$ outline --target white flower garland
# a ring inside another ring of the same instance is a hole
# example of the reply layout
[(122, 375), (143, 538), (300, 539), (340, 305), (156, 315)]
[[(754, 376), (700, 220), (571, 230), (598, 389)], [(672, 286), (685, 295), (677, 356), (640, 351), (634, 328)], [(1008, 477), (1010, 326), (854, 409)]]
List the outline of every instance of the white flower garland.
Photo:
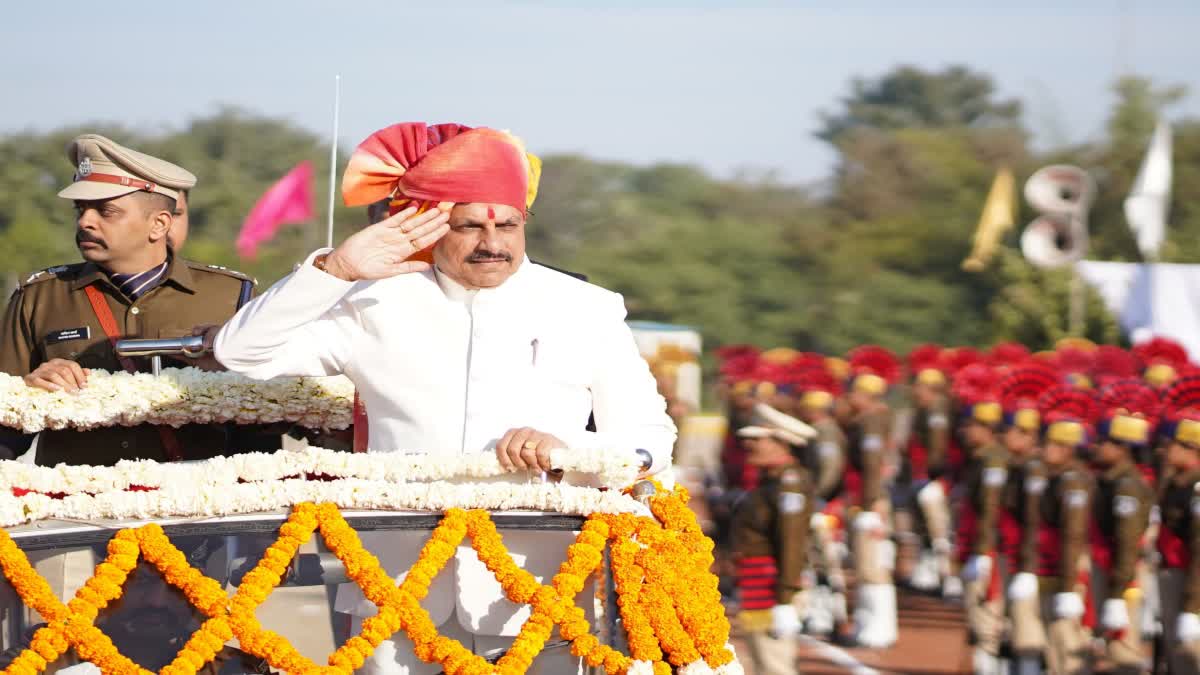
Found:
[(346, 377), (310, 378), (278, 378), (267, 381), (253, 380), (234, 373), (168, 368), (159, 374), (91, 371), (86, 386), (76, 393), (50, 392), (27, 386), (21, 377), (0, 374), (0, 425), (31, 433), (49, 429), (85, 429), (110, 426), (129, 426), (147, 423), (176, 426), (193, 423), (203, 424), (233, 422), (245, 424), (287, 422), (298, 423), (310, 428), (343, 429), (351, 425), (354, 386)]
[(286, 508), (303, 501), (331, 501), (344, 508), (441, 511), (452, 507), (495, 510), (530, 509), (580, 515), (639, 511), (639, 503), (618, 491), (637, 479), (637, 456), (597, 451), (554, 450), (553, 463), (566, 471), (593, 474), (608, 491), (562, 483), (518, 483), (522, 475), (504, 472), (493, 453), (448, 458), (425, 454), (379, 453), (354, 454), (316, 448), (239, 455), (194, 462), (165, 464), (147, 460), (123, 461), (112, 467), (72, 466), (40, 467), (12, 461), (0, 462), (0, 527), (49, 518), (70, 519), (130, 519), (219, 516)]
[(318, 481), (296, 479), (261, 483), (246, 483), (234, 485), (204, 484), (189, 490), (161, 489), (134, 492), (120, 491), (93, 495), (81, 493), (58, 498), (39, 493), (0, 495), (0, 528), (48, 519), (79, 520), (141, 520), (175, 517), (215, 517), (284, 509), (303, 502), (332, 502), (345, 509), (413, 510), (439, 512), (450, 508), (547, 511), (584, 516), (595, 513), (642, 513), (646, 508), (627, 495), (613, 491), (550, 483), (526, 484), (457, 484), (440, 481), (429, 483), (403, 484), (357, 479)]
[[(262, 483), (307, 476), (326, 479), (359, 479), (384, 483), (403, 483), (484, 479), (512, 476), (501, 467), (494, 453), (446, 456), (397, 452), (348, 453), (307, 446), (295, 451), (279, 451), (272, 453), (248, 453), (193, 462), (161, 463), (150, 460), (124, 460), (111, 467), (57, 465), (53, 467), (41, 467), (13, 461), (0, 461), (0, 491), (23, 490), (59, 495), (92, 494), (124, 491), (137, 487), (186, 490), (199, 485), (235, 485), (249, 482)], [(558, 449), (551, 451), (551, 463), (561, 470), (593, 475), (600, 487), (619, 489), (632, 484), (638, 477), (639, 460), (635, 454), (606, 451)]]

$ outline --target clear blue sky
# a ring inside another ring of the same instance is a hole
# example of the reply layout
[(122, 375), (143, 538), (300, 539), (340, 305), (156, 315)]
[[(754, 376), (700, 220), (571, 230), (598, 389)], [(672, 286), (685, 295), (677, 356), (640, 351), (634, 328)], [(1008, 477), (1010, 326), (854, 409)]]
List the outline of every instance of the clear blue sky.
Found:
[(688, 3), (618, 1), (490, 3), (475, 7), (446, 3), (423, 9), (406, 2), (288, 0), (132, 3), (58, 2), (6, 3), (0, 37), (0, 130), (45, 129), (94, 121), (117, 121), (144, 129), (171, 128), (227, 102), (327, 133), (331, 122), (333, 74), (343, 75), (342, 146), (349, 149), (371, 131), (397, 121), (453, 121), (512, 129), (540, 154), (568, 151), (641, 163), (661, 160), (695, 162), (726, 176), (737, 169), (776, 170), (788, 181), (813, 181), (828, 175), (834, 156), (811, 136), (818, 110), (831, 107), (854, 75), (873, 77), (902, 62), (931, 68), (961, 62), (995, 76), (1002, 93), (1025, 99), (1028, 123), (1042, 144), (1090, 139), (1099, 133), (1112, 100), (1107, 87), (1119, 71), (1190, 86), (1192, 95), (1170, 114), (1200, 116), (1200, 0), (1037, 2), (926, 2)]

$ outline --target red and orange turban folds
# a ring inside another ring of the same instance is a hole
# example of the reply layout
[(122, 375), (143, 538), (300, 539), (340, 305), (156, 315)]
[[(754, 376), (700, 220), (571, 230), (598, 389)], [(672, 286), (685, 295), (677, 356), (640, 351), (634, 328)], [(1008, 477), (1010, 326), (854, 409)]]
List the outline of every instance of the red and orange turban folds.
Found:
[(486, 128), (472, 128), (452, 123), (429, 126), (423, 123), (399, 123), (376, 132), (360, 144), (351, 157), (344, 173), (342, 187), (344, 202), (349, 206), (364, 206), (390, 197), (393, 214), (413, 203), (424, 209), (442, 202), (505, 204), (525, 213), (535, 199), (540, 175), (540, 159), (526, 152), (520, 139), (507, 132)]

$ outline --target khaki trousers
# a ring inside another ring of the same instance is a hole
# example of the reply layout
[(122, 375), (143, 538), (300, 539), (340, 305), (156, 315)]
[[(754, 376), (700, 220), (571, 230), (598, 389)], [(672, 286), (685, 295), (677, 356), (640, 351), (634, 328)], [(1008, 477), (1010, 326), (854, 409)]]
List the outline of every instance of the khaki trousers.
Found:
[(1042, 620), (1040, 598), (1036, 594), (1030, 597), (1012, 600), (1008, 600), (1008, 610), (1011, 623), (1011, 641), (1014, 652), (1020, 657), (1040, 657), (1046, 648), (1046, 630)]
[(1043, 621), (1048, 628), (1047, 633), (1048, 642), (1046, 653), (1047, 675), (1091, 675), (1093, 667), (1090, 648), (1091, 636), (1088, 630), (1083, 627), (1079, 619), (1058, 619), (1054, 612), (1054, 593), (1044, 593), (1040, 595)]
[[(1111, 663), (1110, 672), (1116, 675), (1139, 675), (1147, 670), (1147, 660), (1143, 654), (1141, 615), (1143, 602), (1137, 597), (1124, 599), (1130, 624), (1118, 637), (1110, 637), (1106, 635), (1106, 654)], [(1102, 569), (1092, 568), (1093, 589), (1100, 591), (1108, 587), (1108, 576)], [(1107, 594), (1101, 592), (1094, 594), (1095, 607), (1102, 609)]]
[(798, 674), (797, 665), (798, 652), (796, 640), (791, 638), (779, 639), (771, 636), (767, 631), (754, 631), (746, 634), (754, 675), (794, 675)]
[(988, 590), (990, 583), (990, 575), (984, 578), (972, 580), (964, 584), (964, 605), (968, 627), (975, 646), (993, 656), (999, 655), (1005, 627), (1004, 602), (1003, 592), (995, 598), (988, 598)]
[(1184, 595), (1184, 571), (1179, 569), (1164, 569), (1159, 576), (1161, 610), (1162, 614), (1163, 641), (1167, 651), (1167, 658), (1171, 675), (1200, 675), (1200, 641), (1179, 642), (1176, 637), (1176, 621), (1182, 609), (1182, 602)]
[(882, 518), (884, 525), (882, 531), (874, 531), (858, 527), (854, 522), (849, 523), (853, 534), (853, 552), (855, 563), (855, 570), (858, 584), (883, 584), (890, 585), (894, 582), (892, 575), (895, 563), (894, 548), (890, 539), (887, 525), (890, 520), (890, 510)]

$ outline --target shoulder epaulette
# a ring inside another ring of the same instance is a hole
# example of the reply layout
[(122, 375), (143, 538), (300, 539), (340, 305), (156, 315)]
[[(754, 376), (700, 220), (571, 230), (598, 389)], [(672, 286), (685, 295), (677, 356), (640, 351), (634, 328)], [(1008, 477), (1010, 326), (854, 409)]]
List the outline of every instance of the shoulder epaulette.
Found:
[(185, 262), (191, 269), (206, 272), (221, 274), (235, 278), (244, 281), (250, 281), (257, 286), (257, 281), (255, 278), (238, 271), (219, 265), (214, 265), (195, 262), (190, 260)]
[(63, 273), (82, 266), (84, 263), (75, 263), (77, 264), (60, 265), (47, 268), (34, 272), (19, 283), (19, 288), (23, 288), (27, 286), (51, 279), (56, 279)]

